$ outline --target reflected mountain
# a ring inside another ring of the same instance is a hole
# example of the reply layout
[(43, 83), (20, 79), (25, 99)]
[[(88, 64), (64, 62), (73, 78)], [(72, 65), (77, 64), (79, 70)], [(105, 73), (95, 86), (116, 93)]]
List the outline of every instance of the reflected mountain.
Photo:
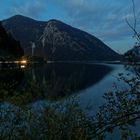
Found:
[(15, 95), (14, 91), (15, 91), (20, 84), (21, 84), (24, 77), (24, 73), (23, 70), (19, 69), (0, 69), (0, 99), (3, 98), (4, 95), (3, 95), (5, 92), (6, 96), (11, 96)]
[[(41, 90), (43, 97), (51, 99), (56, 99), (71, 95), (71, 94), (76, 93), (89, 87), (92, 86), (104, 78), (104, 76), (108, 74), (111, 70), (111, 68), (107, 66), (99, 65), (82, 64), (62, 63), (54, 63), (50, 64), (44, 65), (40, 67), (35, 67), (26, 72), (25, 77), (24, 83), (21, 85), (26, 89), (28, 89), (35, 86), (36, 88), (37, 89), (37, 86), (42, 88), (41, 89)], [(32, 89), (32, 94), (33, 92), (37, 93), (34, 95), (38, 95), (37, 90), (34, 89)], [(34, 83), (35, 85), (32, 84)]]
[[(36, 66), (29, 68), (28, 69), (24, 71), (24, 78), (18, 74), (21, 70), (17, 70), (16, 75), (13, 75), (14, 78), (11, 77), (10, 79), (13, 79), (19, 82), (16, 82), (21, 84), (17, 86), (17, 90), (20, 96), (25, 99), (27, 103), (42, 99), (50, 99), (57, 100), (61, 98), (69, 96), (75, 93), (77, 93), (89, 87), (94, 85), (101, 80), (112, 70), (110, 67), (102, 65), (92, 64), (80, 64), (74, 63), (76, 64), (70, 63), (53, 63), (49, 64), (45, 64), (41, 66)], [(5, 75), (6, 77), (10, 77), (10, 75)], [(10, 71), (9, 74), (13, 74)]]

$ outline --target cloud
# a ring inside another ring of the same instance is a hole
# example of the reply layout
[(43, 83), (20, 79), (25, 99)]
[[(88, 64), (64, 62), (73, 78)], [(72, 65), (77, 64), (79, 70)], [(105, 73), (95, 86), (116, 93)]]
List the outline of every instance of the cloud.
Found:
[(23, 3), (19, 3), (16, 1), (13, 5), (11, 9), (11, 12), (16, 14), (20, 14), (28, 16), (35, 18), (40, 17), (42, 13), (46, 8), (47, 2), (46, 4), (46, 0), (30, 0), (32, 1), (28, 1), (22, 4)]
[[(62, 20), (64, 19), (69, 24), (76, 27), (86, 31), (106, 41), (114, 40), (115, 39), (117, 40), (125, 38), (130, 35), (130, 30), (126, 29), (128, 27), (125, 21), (126, 16), (132, 25), (133, 24), (132, 5), (131, 0), (125, 0), (121, 1), (115, 0), (85, 0), (32, 0), (24, 2), (23, 4), (15, 0), (15, 4), (13, 4), (12, 8), (12, 12), (16, 14), (21, 14), (35, 18), (41, 17), (41, 15), (45, 13), (47, 9), (51, 10), (49, 4), (52, 4), (55, 8), (51, 11), (49, 11), (50, 14), (55, 12), (54, 9), (60, 8), (58, 9), (62, 12), (56, 14), (54, 18), (57, 18), (57, 14), (58, 15), (63, 12), (66, 15)], [(136, 4), (136, 9), (138, 9), (137, 6), (140, 2), (139, 0), (135, 0)], [(121, 28), (121, 33), (120, 31)]]
[[(52, 4), (56, 4), (63, 8), (71, 22), (70, 24), (95, 35), (106, 41), (114, 40), (122, 40), (126, 38), (131, 35), (131, 32), (125, 21), (124, 17), (127, 16), (131, 23), (133, 22), (132, 9), (132, 5), (131, 0), (124, 0), (122, 1), (114, 0), (70, 0), (72, 1), (65, 0), (49, 0), (54, 2)], [(137, 6), (140, 2), (139, 0), (135, 0)], [(138, 9), (136, 5), (136, 10)]]

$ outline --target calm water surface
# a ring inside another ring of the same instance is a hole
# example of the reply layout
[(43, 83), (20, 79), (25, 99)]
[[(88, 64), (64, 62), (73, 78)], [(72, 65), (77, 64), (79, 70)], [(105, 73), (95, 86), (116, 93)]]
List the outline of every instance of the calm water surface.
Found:
[(13, 94), (15, 94), (19, 95), (19, 97), (27, 96), (26, 92), (30, 91), (31, 94), (26, 101), (25, 104), (42, 105), (42, 103), (49, 101), (53, 102), (58, 101), (63, 101), (68, 98), (66, 97), (76, 96), (80, 99), (82, 107), (87, 106), (87, 104), (92, 104), (98, 108), (98, 106), (102, 104), (103, 100), (102, 97), (105, 92), (112, 90), (113, 87), (115, 83), (122, 86), (122, 83), (117, 80), (118, 76), (118, 73), (126, 72), (123, 65), (103, 64), (96, 64), (68, 63), (49, 63), (51, 64), (46, 64), (38, 66), (36, 65), (31, 67), (27, 67), (23, 69), (19, 68), (14, 68), (10, 69), (4, 68), (0, 70), (0, 88), (12, 92), (7, 95), (9, 99), (16, 95)]

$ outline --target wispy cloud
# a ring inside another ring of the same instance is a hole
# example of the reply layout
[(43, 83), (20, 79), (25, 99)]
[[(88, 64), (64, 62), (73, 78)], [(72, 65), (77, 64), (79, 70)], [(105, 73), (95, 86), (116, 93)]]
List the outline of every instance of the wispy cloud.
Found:
[[(49, 0), (54, 2), (55, 5), (56, 1), (57, 1), (57, 4), (62, 3), (61, 7), (63, 7), (65, 11), (66, 11), (68, 16), (71, 20), (71, 24), (79, 28), (87, 31), (99, 37), (105, 41), (121, 40), (126, 39), (126, 38), (131, 36), (132, 34), (131, 30), (130, 30), (125, 21), (126, 16), (133, 25), (132, 5), (131, 0), (124, 0), (122, 1), (114, 0), (70, 0), (72, 1), (64, 0)], [(140, 5), (140, 1), (139, 0), (135, 0), (136, 4), (136, 11), (138, 14), (139, 10), (138, 5)]]
[(46, 0), (32, 0), (28, 1), (24, 3), (23, 4), (16, 1), (15, 2), (12, 7), (11, 9), (11, 13), (20, 14), (21, 14), (35, 18), (39, 17), (43, 13), (47, 6)]

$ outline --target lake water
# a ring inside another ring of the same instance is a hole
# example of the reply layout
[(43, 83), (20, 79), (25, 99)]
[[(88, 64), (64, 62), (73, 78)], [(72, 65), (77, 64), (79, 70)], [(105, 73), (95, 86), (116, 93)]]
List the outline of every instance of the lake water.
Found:
[(108, 90), (113, 86), (113, 82), (115, 82), (115, 78), (114, 77), (119, 73), (119, 69), (121, 72), (123, 66), (117, 65), (93, 64), (71, 63), (49, 63), (49, 64), (29, 66), (28, 67), (18, 68), (12, 67), (14, 68), (4, 68), (0, 70), (0, 88), (9, 91), (12, 91), (12, 94), (9, 92), (9, 98), (13, 96), (13, 91), (18, 91), (19, 95), (23, 94), (28, 91), (31, 91), (32, 95), (32, 97), (25, 104), (34, 103), (38, 101), (45, 100), (55, 101), (62, 100), (73, 95), (81, 95), (81, 99), (83, 96), (84, 100), (84, 101), (88, 102), (88, 96), (91, 100), (91, 98), (98, 98), (99, 95), (107, 90)]
[[(21, 94), (25, 94), (23, 93), (30, 90), (32, 93), (32, 98), (26, 103), (34, 103), (38, 101), (45, 100), (53, 101), (64, 100), (64, 99), (73, 95), (77, 95), (84, 99), (83, 102), (89, 102), (89, 100), (97, 99), (100, 95), (101, 96), (107, 91), (112, 89), (114, 82), (118, 83), (117, 79), (118, 77), (118, 73), (121, 73), (125, 71), (123, 65), (103, 64), (99, 64), (91, 63), (87, 64), (81, 63), (51, 63), (47, 64), (41, 65), (36, 65), (31, 67), (29, 66), (25, 68), (13, 68), (9, 69), (5, 68), (0, 70), (0, 88), (3, 89), (10, 91), (10, 90), (19, 92)], [(12, 95), (10, 93), (9, 97), (14, 95)]]
[[(43, 108), (49, 104), (53, 104), (57, 102), (61, 102), (64, 103), (68, 97), (73, 97), (78, 98), (80, 102), (80, 106), (85, 109), (90, 105), (89, 114), (95, 114), (99, 110), (99, 106), (103, 105), (106, 102), (103, 98), (104, 93), (114, 90), (114, 86), (115, 88), (124, 89), (128, 86), (122, 81), (118, 81), (118, 73), (130, 73), (130, 71), (126, 70), (123, 65), (107, 64), (103, 64), (87, 63), (89, 64), (81, 63), (49, 63), (49, 64), (29, 66), (25, 67), (17, 68), (1, 68), (0, 72), (0, 76), (1, 100), (11, 104), (17, 104), (21, 103), (23, 105), (29, 105), (33, 108), (39, 112)], [(3, 96), (2, 90), (9, 91)]]

